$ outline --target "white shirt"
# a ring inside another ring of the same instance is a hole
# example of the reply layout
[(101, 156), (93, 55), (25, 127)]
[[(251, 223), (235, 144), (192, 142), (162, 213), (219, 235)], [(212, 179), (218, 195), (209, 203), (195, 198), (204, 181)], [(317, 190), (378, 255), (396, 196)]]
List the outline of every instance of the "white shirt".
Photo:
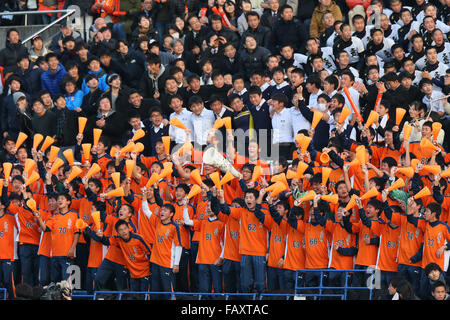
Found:
[(293, 142), (293, 132), (291, 112), (288, 108), (284, 108), (278, 113), (274, 112), (272, 120), (273, 134), (273, 144), (282, 143), (288, 143)]
[(191, 113), (190, 122), (193, 129), (193, 140), (200, 145), (206, 145), (209, 131), (213, 127), (215, 120), (214, 111), (204, 108), (198, 117), (195, 113)]
[(311, 124), (302, 114), (297, 108), (293, 107), (292, 107), (290, 108), (289, 109), (291, 114), (293, 135), (295, 136), (298, 132), (300, 130), (307, 129), (305, 130), (310, 130), (311, 126)]
[[(360, 112), (360, 110), (359, 99), (360, 95), (358, 91), (352, 87), (349, 87), (348, 89), (353, 100), (357, 108), (358, 112)], [(350, 102), (347, 97), (344, 91), (342, 91), (342, 95), (344, 96), (345, 100), (345, 106), (346, 106), (352, 110), (352, 113), (354, 113), (353, 109), (351, 106)]]
[(309, 99), (308, 105), (311, 106), (315, 106), (313, 107), (317, 106), (318, 102), (317, 100), (319, 95), (322, 94), (322, 90), (319, 89), (317, 93), (316, 94), (312, 93), (310, 94)]
[[(181, 114), (178, 114), (174, 112), (170, 115), (170, 120), (174, 117), (178, 118), (187, 128), (191, 129), (191, 134), (188, 141), (192, 141), (192, 138), (193, 132), (190, 119), (192, 112), (189, 111), (185, 108), (184, 107), (180, 113)], [(182, 143), (182, 144), (186, 142), (186, 134), (185, 130), (176, 127), (171, 125), (169, 128), (169, 135), (171, 136), (171, 140), (175, 141), (176, 144)]]
[(426, 106), (427, 104), (427, 114), (430, 110), (437, 112), (445, 112), (444, 106), (441, 100), (439, 100), (431, 102), (431, 100), (434, 100), (439, 98), (444, 95), (441, 92), (433, 90), (433, 91), (430, 98), (429, 98), (425, 95), (422, 100), (422, 101)]
[[(164, 128), (164, 125), (161, 121), (161, 124), (157, 127), (153, 125), (153, 131), (156, 133), (160, 132), (158, 131)], [(140, 126), (143, 127), (143, 125)]]

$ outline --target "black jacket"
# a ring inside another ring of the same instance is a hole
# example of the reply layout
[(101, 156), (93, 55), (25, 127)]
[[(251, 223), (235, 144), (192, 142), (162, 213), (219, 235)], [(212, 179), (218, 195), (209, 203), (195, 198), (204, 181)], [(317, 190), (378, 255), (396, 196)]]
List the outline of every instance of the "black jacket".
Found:
[(255, 37), (258, 45), (269, 49), (270, 43), (271, 29), (260, 24), (255, 30), (253, 30), (249, 28), (245, 31), (243, 33), (241, 37), (241, 47), (242, 49), (245, 42), (245, 38), (247, 35), (251, 35)]
[(6, 40), (6, 45), (0, 52), (0, 66), (4, 66), (4, 74), (11, 72), (15, 73), (18, 69), (17, 65), (17, 61), (18, 57), (23, 55), (28, 56), (28, 51), (25, 46), (23, 46), (20, 42), (16, 44), (13, 44)]
[(126, 123), (127, 123), (125, 115), (117, 112), (113, 112), (106, 117), (105, 118), (105, 125), (101, 128), (96, 125), (96, 121), (101, 118), (97, 115), (91, 116), (88, 120), (85, 131), (89, 137), (86, 137), (86, 141), (92, 142), (93, 137), (92, 136), (93, 129), (96, 128), (102, 129), (102, 135), (107, 136), (110, 140), (112, 144), (122, 144), (122, 137), (125, 127)]
[(269, 56), (270, 56), (271, 52), (267, 49), (263, 47), (257, 46), (253, 52), (249, 52), (248, 50), (243, 50), (240, 57), (241, 63), (241, 73), (249, 77), (251, 72), (255, 70), (264, 70), (266, 61)]
[(147, 72), (142, 77), (140, 83), (140, 91), (141, 95), (145, 98), (153, 98), (153, 96), (157, 91), (161, 93), (164, 89), (164, 85), (165, 79), (169, 74), (168, 70), (161, 64), (161, 69), (159, 74), (155, 77)]
[(305, 48), (306, 40), (308, 32), (306, 32), (305, 27), (302, 23), (294, 18), (294, 20), (289, 21), (285, 21), (281, 19), (277, 21), (273, 28), (271, 39), (271, 48), (273, 54), (278, 54), (280, 50), (282, 45), (286, 44), (290, 44), (294, 48), (294, 52), (301, 53), (305, 53)]

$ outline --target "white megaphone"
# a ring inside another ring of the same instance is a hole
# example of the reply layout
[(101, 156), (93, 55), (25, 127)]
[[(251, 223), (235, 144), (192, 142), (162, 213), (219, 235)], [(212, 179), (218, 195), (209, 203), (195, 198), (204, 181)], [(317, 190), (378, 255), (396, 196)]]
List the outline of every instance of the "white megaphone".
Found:
[(207, 164), (219, 169), (220, 170), (225, 173), (228, 171), (232, 173), (234, 177), (240, 178), (241, 176), (240, 172), (235, 168), (234, 168), (232, 164), (223, 157), (214, 147), (210, 147), (204, 152), (203, 157), (203, 164)]

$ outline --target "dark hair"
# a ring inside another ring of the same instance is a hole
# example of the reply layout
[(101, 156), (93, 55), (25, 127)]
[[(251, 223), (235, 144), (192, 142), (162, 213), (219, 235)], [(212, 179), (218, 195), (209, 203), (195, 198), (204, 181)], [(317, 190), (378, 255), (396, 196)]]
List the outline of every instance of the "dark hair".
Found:
[(117, 232), (119, 228), (121, 225), (125, 225), (128, 226), (129, 225), (128, 222), (127, 222), (124, 220), (119, 219), (115, 224), (115, 229)]
[(281, 93), (275, 93), (271, 98), (271, 99), (279, 102), (279, 103), (283, 103), (283, 104), (285, 108), (289, 107), (289, 101), (288, 97), (285, 94)]
[(249, 194), (253, 194), (255, 197), (256, 198), (260, 197), (259, 196), (259, 194), (258, 190), (257, 190), (254, 188), (250, 188), (245, 191), (245, 195)]
[(428, 209), (432, 212), (430, 213), (435, 213), (437, 219), (439, 219), (439, 218), (441, 214), (442, 210), (441, 206), (437, 203), (436, 202), (432, 202), (427, 205), (427, 209)]
[(58, 59), (59, 61), (58, 56), (57, 54), (53, 52), (50, 52), (46, 54), (45, 57), (45, 61), (48, 63), (50, 59), (51, 58), (53, 57)]
[(442, 270), (439, 265), (433, 262), (432, 262), (428, 264), (427, 264), (424, 269), (425, 275), (429, 276), (428, 275), (433, 271), (437, 271), (436, 270), (442, 273)]
[(179, 184), (176, 187), (176, 189), (182, 189), (187, 195), (190, 191), (190, 187), (187, 184), (183, 183)]
[(383, 209), (383, 204), (380, 200), (374, 199), (372, 199), (368, 201), (367, 206), (371, 205), (372, 206), (378, 211), (378, 216), (380, 215)]
[(175, 213), (175, 208), (172, 204), (168, 203), (166, 203), (162, 205), (161, 208), (165, 208), (169, 210), (171, 213)]
[(436, 282), (432, 284), (431, 288), (431, 292), (434, 292), (437, 288), (442, 287), (446, 288), (445, 289), (445, 291), (447, 291), (447, 287), (445, 283), (441, 281), (437, 280), (439, 281), (436, 281)]
[(398, 292), (400, 300), (415, 300), (415, 296), (414, 291), (410, 283), (406, 280), (403, 280), (405, 281), (400, 282), (397, 287), (396, 290)]

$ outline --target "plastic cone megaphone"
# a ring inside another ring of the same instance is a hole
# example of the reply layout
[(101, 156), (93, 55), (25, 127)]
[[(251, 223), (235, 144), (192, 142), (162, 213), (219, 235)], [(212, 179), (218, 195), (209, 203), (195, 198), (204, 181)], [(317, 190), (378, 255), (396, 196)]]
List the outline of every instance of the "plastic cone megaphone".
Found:
[(393, 190), (401, 188), (405, 186), (405, 181), (401, 178), (400, 178), (396, 180), (392, 185), (387, 188), (387, 191), (390, 192)]
[(309, 165), (302, 161), (300, 161), (297, 166), (297, 169), (298, 179), (302, 178), (304, 174), (304, 172), (308, 169)]
[(64, 165), (64, 161), (60, 158), (56, 158), (50, 170), (50, 173), (55, 174), (56, 174), (59, 168), (63, 165)]
[(134, 142), (131, 142), (129, 143), (124, 147), (120, 150), (121, 155), (123, 155), (129, 152), (134, 152), (136, 147)]
[(27, 200), (26, 204), (29, 209), (31, 209), (31, 210), (33, 213), (37, 211), (36, 201), (34, 199), (30, 198), (31, 199)]
[(198, 169), (195, 169), (191, 171), (190, 176), (190, 180), (191, 184), (195, 184), (200, 185), (202, 184), (202, 180), (200, 172)]
[(211, 180), (212, 180), (214, 184), (217, 189), (221, 189), (220, 179), (220, 175), (218, 171), (211, 173), (209, 176)]
[(213, 126), (213, 129), (216, 130), (217, 130), (223, 126), (224, 126), (224, 120), (221, 118), (217, 118)]
[(262, 170), (261, 166), (255, 166), (253, 172), (251, 181), (256, 182), (259, 178), (261, 176)]
[(438, 165), (425, 165), (424, 164), (423, 169), (434, 174), (435, 175), (439, 174), (441, 171), (441, 167)]
[(97, 230), (101, 229), (101, 224), (100, 213), (99, 211), (95, 211), (91, 213), (92, 218), (94, 222), (94, 224)]
[(325, 153), (321, 153), (320, 158), (319, 158), (322, 164), (326, 164), (330, 161), (330, 157), (329, 157), (328, 153), (323, 152)]
[(326, 185), (327, 182), (332, 171), (332, 169), (328, 167), (324, 167), (323, 169), (322, 167), (322, 184), (325, 185)]
[(113, 172), (115, 173), (111, 173), (111, 177), (113, 181), (114, 185), (116, 188), (116, 189), (120, 187), (120, 172)]
[(190, 151), (193, 150), (193, 146), (191, 142), (188, 141), (187, 140), (179, 150), (179, 154), (181, 155)]
[(88, 119), (85, 117), (78, 117), (78, 132), (79, 134), (83, 134), (86, 124)]
[(116, 153), (119, 151), (120, 151), (117, 147), (113, 146), (112, 146), (110, 150), (110, 155), (113, 159), (114, 158), (116, 157)]
[(378, 195), (379, 193), (379, 191), (375, 188), (377, 187), (372, 187), (371, 189), (361, 196), (361, 200), (364, 200), (369, 199)]
[(285, 185), (282, 183), (275, 183), (274, 186), (273, 191), (272, 189), (270, 193), (271, 197), (273, 197), (288, 189), (287, 188), (286, 185)]
[(396, 108), (396, 117), (395, 122), (397, 126), (399, 126), (403, 118), (406, 113), (406, 109), (402, 108)]
[(346, 206), (345, 209), (347, 211), (351, 210), (353, 207), (357, 205), (356, 201), (357, 195), (353, 194), (350, 200)]
[(447, 169), (441, 172), (441, 177), (445, 178), (450, 176), (450, 168), (448, 169)]
[(429, 188), (427, 187), (425, 187), (417, 193), (413, 198), (416, 199), (423, 198), (423, 197), (431, 195), (431, 192)]
[(169, 169), (173, 169), (173, 162), (164, 162), (163, 164), (163, 168), (166, 169), (171, 168)]
[(123, 187), (118, 187), (120, 188), (117, 188), (108, 192), (106, 195), (108, 197), (123, 197), (125, 193), (124, 194), (124, 190)]
[(367, 155), (365, 147), (362, 145), (356, 148), (356, 158), (359, 162), (361, 164), (366, 164), (368, 159), (367, 160)]
[(187, 128), (177, 117), (173, 117), (170, 121), (170, 125), (177, 127), (181, 129), (186, 130)]
[(364, 126), (367, 128), (371, 127), (374, 122), (379, 118), (379, 114), (375, 111), (372, 110), (370, 113), (368, 118)]
[(46, 137), (41, 147), (40, 151), (44, 152), (48, 147), (53, 144), (55, 140), (51, 137), (50, 136), (46, 136)]
[(434, 145), (431, 141), (426, 138), (423, 138), (420, 143), (420, 147), (426, 149), (432, 149), (433, 151), (438, 149), (438, 147)]
[(51, 163), (53, 163), (57, 157), (59, 153), (60, 149), (60, 148), (55, 146), (51, 146), (50, 149), (48, 156), (48, 161)]
[(67, 181), (70, 182), (81, 174), (83, 170), (80, 168), (76, 166), (74, 166), (71, 171), (71, 173), (70, 173), (68, 178)]
[(0, 196), (1, 196), (3, 191), (3, 187), (4, 179), (0, 179)]
[(404, 124), (403, 129), (403, 139), (404, 141), (408, 141), (412, 132), (413, 127), (412, 126), (408, 124)]
[(94, 128), (93, 131), (93, 145), (96, 146), (98, 145), (102, 132), (102, 129)]
[(71, 166), (75, 165), (74, 164), (74, 158), (72, 149), (66, 149), (64, 152), (63, 150), (63, 154), (66, 159), (70, 165)]
[(442, 127), (442, 124), (439, 122), (433, 122), (432, 126), (432, 130), (433, 140), (437, 140), (437, 138)]
[(286, 177), (288, 180), (293, 179), (298, 179), (298, 173), (294, 171), (290, 170), (288, 170), (286, 174)]
[(163, 136), (162, 139), (164, 147), (165, 152), (166, 154), (170, 154), (170, 148), (171, 140), (170, 136)]
[(199, 185), (195, 184), (194, 184), (191, 189), (188, 195), (187, 194), (188, 199), (190, 199), (195, 196), (201, 192), (201, 187)]
[(96, 163), (93, 163), (91, 167), (87, 173), (86, 176), (87, 179), (91, 178), (91, 177), (101, 171), (101, 167)]
[(227, 171), (223, 177), (222, 178), (220, 182), (221, 187), (222, 186), (226, 184), (236, 178), (235, 177), (230, 171)]
[(289, 187), (289, 185), (287, 181), (285, 173), (283, 171), (283, 173), (275, 175), (272, 177), (271, 182), (275, 182), (279, 181), (283, 183), (288, 189)]
[(6, 162), (4, 162), (2, 166), (3, 166), (3, 172), (5, 179), (5, 180), (9, 180), (9, 179), (12, 169), (13, 166), (12, 163)]
[(148, 189), (149, 188), (150, 188), (156, 183), (160, 180), (159, 173), (158, 175), (155, 171), (155, 173), (153, 173), (147, 182), (145, 187)]
[(399, 168), (397, 169), (397, 173), (399, 173), (405, 175), (406, 177), (411, 178), (414, 174), (414, 169), (411, 167), (402, 167), (404, 168)]
[(417, 166), (420, 162), (418, 159), (413, 159), (409, 162), (411, 162), (411, 167), (413, 168), (414, 172)]
[(298, 200), (302, 202), (313, 200), (316, 195), (315, 191), (312, 190), (308, 192), (303, 196)]
[(135, 142), (145, 136), (145, 131), (142, 129), (138, 129), (133, 136), (131, 140), (134, 142)]
[(312, 139), (311, 137), (308, 137), (303, 134), (300, 134), (296, 135), (295, 139), (299, 146), (301, 150), (301, 153), (306, 153), (308, 147)]
[(32, 170), (35, 165), (35, 161), (33, 159), (27, 158), (25, 162), (24, 171), (25, 172), (26, 172), (28, 176), (30, 175), (30, 171)]
[(145, 148), (145, 147), (141, 142), (137, 142), (135, 145), (136, 149), (136, 153), (138, 153), (138, 154), (143, 152)]
[(87, 226), (86, 222), (82, 219), (77, 219), (75, 225), (77, 229), (82, 230), (86, 228)]
[(173, 170), (172, 168), (167, 168), (163, 169), (159, 175), (160, 179), (163, 179), (172, 174)]
[(126, 174), (127, 178), (131, 178), (133, 171), (134, 168), (136, 164), (135, 160), (127, 159), (125, 164), (126, 170)]
[(335, 204), (337, 204), (339, 200), (339, 196), (336, 194), (330, 194), (328, 195), (322, 195), (321, 198), (322, 200)]
[(224, 119), (223, 117), (224, 124), (227, 131), (232, 129), (232, 121), (231, 117), (225, 117)]
[(313, 116), (313, 118), (311, 126), (312, 129), (315, 129), (317, 125), (323, 117), (323, 113), (319, 111), (314, 111)]
[(22, 132), (19, 132), (18, 138), (17, 138), (15, 146), (15, 149), (18, 149), (25, 141), (28, 137), (28, 135)]
[(84, 143), (83, 145), (82, 143), (82, 148), (84, 156), (86, 160), (89, 160), (90, 156), (90, 152), (91, 150), (92, 144), (88, 143)]
[(40, 178), (39, 174), (35, 171), (33, 171), (31, 175), (30, 175), (25, 183), (25, 187), (29, 186), (30, 185), (40, 179)]
[(350, 167), (354, 166), (358, 166), (362, 164), (360, 163), (359, 159), (355, 158), (354, 160), (349, 163), (349, 164)]
[(342, 124), (351, 113), (352, 112), (351, 109), (345, 106), (342, 109), (341, 114), (338, 121), (340, 125), (341, 124)]
[(44, 138), (42, 134), (37, 133), (37, 134), (34, 135), (33, 140), (33, 149), (37, 150), (37, 149), (39, 145), (43, 140)]
[(265, 188), (266, 192), (271, 192), (276, 188), (280, 188), (277, 186), (280, 186), (284, 188), (285, 188), (285, 186), (282, 181), (278, 181), (274, 183), (267, 187)]

